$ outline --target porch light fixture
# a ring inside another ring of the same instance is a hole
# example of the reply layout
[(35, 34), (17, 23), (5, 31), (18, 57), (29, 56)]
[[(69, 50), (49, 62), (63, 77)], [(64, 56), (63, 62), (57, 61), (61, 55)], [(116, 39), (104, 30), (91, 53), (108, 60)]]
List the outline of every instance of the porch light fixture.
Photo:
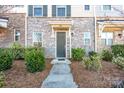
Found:
[(122, 34), (118, 34), (119, 38), (122, 38)]
[(72, 38), (74, 35), (74, 33), (72, 31), (71, 34)]

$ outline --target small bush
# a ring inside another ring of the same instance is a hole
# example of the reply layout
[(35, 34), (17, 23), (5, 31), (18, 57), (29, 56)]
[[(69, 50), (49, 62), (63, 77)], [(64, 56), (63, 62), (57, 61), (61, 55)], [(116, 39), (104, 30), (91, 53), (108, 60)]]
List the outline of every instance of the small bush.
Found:
[(85, 50), (81, 48), (73, 48), (72, 51), (72, 59), (77, 61), (81, 61), (85, 54)]
[(92, 56), (97, 56), (98, 54), (98, 53), (94, 51), (90, 51), (89, 54), (90, 58)]
[(92, 56), (90, 57), (84, 57), (83, 60), (84, 64), (86, 69), (95, 71), (99, 71), (102, 67), (101, 63), (101, 59), (100, 56)]
[(119, 68), (123, 70), (124, 70), (124, 58), (120, 56), (119, 56), (115, 58), (113, 56), (112, 63), (113, 63), (117, 65), (118, 65)]
[(113, 58), (112, 52), (108, 50), (103, 50), (102, 53), (102, 59), (106, 61), (112, 61), (112, 56)]
[(0, 88), (4, 86), (5, 84), (5, 76), (3, 72), (0, 72)]
[(19, 42), (14, 42), (11, 46), (12, 50), (13, 48), (14, 59), (24, 59), (24, 54), (25, 48), (22, 47), (21, 44), (17, 43)]
[(3, 71), (8, 69), (11, 68), (13, 60), (13, 56), (12, 49), (11, 48), (8, 48), (4, 49), (0, 49), (0, 71)]
[(27, 69), (28, 71), (34, 73), (32, 72), (36, 72), (44, 70), (45, 66), (45, 60), (43, 50), (42, 48), (27, 48), (25, 51), (25, 58)]
[(111, 49), (112, 47), (112, 52), (115, 57), (120, 56), (124, 57), (124, 44), (122, 45), (112, 45), (112, 46)]

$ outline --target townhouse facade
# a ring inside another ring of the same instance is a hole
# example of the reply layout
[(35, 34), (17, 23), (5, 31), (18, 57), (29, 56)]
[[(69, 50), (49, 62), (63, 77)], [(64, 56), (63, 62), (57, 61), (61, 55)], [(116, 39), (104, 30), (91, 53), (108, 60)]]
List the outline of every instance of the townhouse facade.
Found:
[[(45, 54), (47, 58), (55, 58), (62, 57), (71, 58), (71, 49), (74, 48), (85, 48), (87, 52), (88, 51), (93, 51), (94, 49), (94, 17), (81, 17), (80, 13), (79, 16), (75, 15), (76, 13), (71, 11), (77, 10), (75, 6), (67, 5), (60, 6), (58, 5), (46, 6), (48, 5), (34, 6), (30, 5), (28, 7), (27, 27), (27, 43), (28, 45), (33, 44), (31, 45), (36, 45), (37, 42), (40, 42), (42, 47), (44, 47), (45, 51)], [(83, 11), (82, 12), (83, 14)]]
[(19, 34), (23, 36), (24, 37), (21, 37), (24, 41), (25, 46), (39, 46), (44, 48), (46, 58), (71, 58), (71, 49), (74, 48), (85, 48), (87, 55), (89, 51), (100, 51), (104, 49), (104, 48), (108, 48), (112, 46), (110, 45), (117, 44), (124, 44), (124, 19), (123, 6), (119, 5), (95, 5), (97, 6), (91, 5), (28, 5), (27, 7), (26, 16), (24, 17), (25, 21), (23, 27), (25, 24), (25, 31)]

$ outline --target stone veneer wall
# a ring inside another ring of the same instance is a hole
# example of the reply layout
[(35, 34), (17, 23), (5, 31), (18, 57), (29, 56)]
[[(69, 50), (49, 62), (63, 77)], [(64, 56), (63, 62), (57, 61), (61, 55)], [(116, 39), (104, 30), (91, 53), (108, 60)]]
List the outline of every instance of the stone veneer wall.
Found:
[[(124, 35), (123, 31), (114, 31), (113, 34), (113, 44), (124, 44)], [(97, 49), (98, 51), (102, 51), (104, 49), (108, 49), (112, 47), (110, 46), (103, 46), (101, 43), (101, 37), (99, 35), (98, 37), (99, 33), (97, 33), (97, 46), (98, 46)], [(120, 34), (122, 34), (122, 37), (121, 38), (117, 35)], [(97, 32), (98, 32), (98, 31), (97, 30)]]
[(19, 41), (21, 45), (23, 45), (24, 47), (25, 43), (25, 14), (23, 13), (7, 13), (3, 14), (0, 14), (0, 17), (8, 17), (9, 21), (8, 22), (8, 27), (5, 31), (5, 28), (0, 36), (0, 47), (9, 47), (14, 41), (14, 29), (19, 30), (20, 30), (20, 41)]
[[(70, 38), (71, 40), (71, 47), (73, 48), (77, 48), (77, 47), (81, 48), (85, 48), (88, 51), (94, 50), (94, 19), (92, 18), (82, 18), (84, 17), (80, 18), (53, 18), (37, 17), (28, 17), (27, 20), (28, 24), (27, 41), (28, 46), (32, 45), (32, 35), (33, 31), (39, 31), (43, 32), (43, 46), (45, 49), (45, 54), (46, 58), (55, 58), (55, 31), (53, 35), (52, 33), (52, 29), (48, 22), (48, 21), (57, 20), (72, 20), (73, 22), (72, 28), (71, 29), (71, 33), (73, 33), (73, 36), (71, 36), (71, 39), (68, 34), (69, 34), (67, 31), (67, 56), (69, 59), (70, 55), (70, 48), (69, 50), (70, 44)], [(84, 46), (83, 43), (83, 32), (84, 32), (87, 31), (91, 32), (91, 46)]]

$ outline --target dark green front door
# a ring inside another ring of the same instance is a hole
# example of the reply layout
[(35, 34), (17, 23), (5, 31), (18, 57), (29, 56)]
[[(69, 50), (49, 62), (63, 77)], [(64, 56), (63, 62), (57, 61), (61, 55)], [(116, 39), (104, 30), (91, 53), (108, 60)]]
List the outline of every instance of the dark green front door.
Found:
[(57, 41), (56, 44), (57, 42), (57, 57), (66, 57), (66, 51), (65, 53), (66, 49), (66, 46), (65, 48), (66, 42), (66, 33), (64, 32), (57, 32), (57, 39), (56, 37)]

